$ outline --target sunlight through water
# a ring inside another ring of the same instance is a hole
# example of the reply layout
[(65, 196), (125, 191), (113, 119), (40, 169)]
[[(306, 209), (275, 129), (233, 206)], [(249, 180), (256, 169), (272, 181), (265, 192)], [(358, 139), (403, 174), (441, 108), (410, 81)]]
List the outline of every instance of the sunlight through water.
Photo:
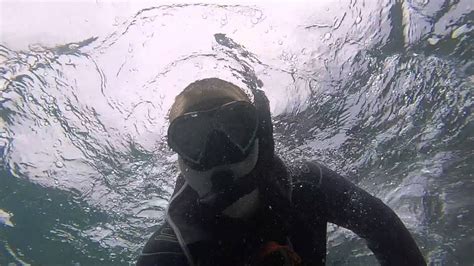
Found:
[[(83, 265), (99, 264), (126, 265), (133, 263), (147, 239), (161, 223), (177, 175), (176, 156), (166, 145), (167, 115), (175, 96), (192, 81), (210, 77), (225, 79), (247, 89), (261, 87), (269, 98), (273, 115), (278, 154), (289, 164), (296, 160), (312, 158), (326, 164), (383, 201), (397, 213), (414, 236), (425, 257), (433, 265), (472, 265), (474, 236), (473, 160), (474, 134), (472, 107), (474, 74), (473, 55), (473, 1), (414, 0), (408, 1), (352, 1), (315, 1), (311, 3), (243, 5), (194, 4), (148, 5), (117, 21), (108, 32), (89, 30), (89, 35), (57, 45), (40, 45), (33, 39), (26, 50), (0, 42), (0, 163), (0, 263)], [(347, 230), (329, 225), (327, 265), (377, 265), (377, 261), (362, 239)]]

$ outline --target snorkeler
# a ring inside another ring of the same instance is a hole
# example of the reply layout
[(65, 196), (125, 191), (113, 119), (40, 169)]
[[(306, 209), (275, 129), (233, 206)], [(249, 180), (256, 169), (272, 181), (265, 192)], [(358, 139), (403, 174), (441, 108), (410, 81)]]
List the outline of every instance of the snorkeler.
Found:
[(319, 163), (310, 161), (286, 164), (275, 155), (272, 124), (268, 101), (262, 90), (253, 90), (253, 101), (238, 87), (228, 82), (215, 78), (194, 81), (178, 96), (170, 111), (170, 125), (168, 131), (168, 144), (178, 155), (179, 175), (166, 215), (166, 220), (160, 229), (151, 236), (138, 259), (137, 265), (158, 265), (162, 266), (201, 265), (325, 265), (327, 228), (328, 222), (347, 228), (366, 240), (368, 246), (382, 265), (426, 265), (418, 246), (402, 222), (392, 210), (381, 201)]

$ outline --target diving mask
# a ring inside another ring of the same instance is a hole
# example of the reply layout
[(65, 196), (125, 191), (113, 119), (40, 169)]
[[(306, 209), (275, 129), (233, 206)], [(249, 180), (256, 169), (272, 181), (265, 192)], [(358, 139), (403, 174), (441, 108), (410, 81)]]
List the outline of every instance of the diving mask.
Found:
[(168, 130), (168, 143), (171, 148), (178, 153), (183, 160), (190, 166), (196, 170), (204, 171), (217, 167), (215, 166), (234, 164), (242, 161), (248, 157), (254, 146), (257, 133), (258, 124), (258, 120), (255, 108), (251, 103), (244, 101), (233, 101), (206, 111), (189, 112), (174, 119), (171, 123)]

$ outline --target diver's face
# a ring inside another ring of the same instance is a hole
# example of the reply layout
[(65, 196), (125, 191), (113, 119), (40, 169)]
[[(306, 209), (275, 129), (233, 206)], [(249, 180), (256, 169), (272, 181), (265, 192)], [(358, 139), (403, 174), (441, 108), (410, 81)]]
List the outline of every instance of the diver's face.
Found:
[(234, 195), (236, 191), (247, 190), (250, 186), (250, 182), (240, 178), (249, 174), (255, 167), (257, 163), (259, 150), (257, 135), (258, 127), (258, 118), (255, 107), (251, 103), (244, 101), (232, 101), (208, 110), (188, 112), (174, 119), (170, 124), (168, 131), (168, 145), (179, 154), (179, 166), (188, 184), (202, 197), (225, 193), (229, 190), (233, 190)]
[(200, 198), (203, 198), (213, 193), (217, 193), (232, 186), (240, 178), (249, 174), (256, 166), (258, 159), (258, 139), (256, 139), (248, 156), (242, 161), (234, 163), (216, 166), (210, 169), (200, 171), (192, 168), (179, 156), (178, 163), (181, 171), (185, 179), (191, 188), (197, 192)]

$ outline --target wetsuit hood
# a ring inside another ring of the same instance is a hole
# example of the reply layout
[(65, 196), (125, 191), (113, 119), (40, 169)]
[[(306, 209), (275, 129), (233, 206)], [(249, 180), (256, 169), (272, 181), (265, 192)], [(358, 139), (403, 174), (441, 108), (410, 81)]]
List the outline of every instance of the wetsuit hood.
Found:
[[(230, 189), (211, 194), (200, 192), (192, 183), (190, 175), (186, 176), (188, 163), (180, 159), (181, 176), (167, 212), (167, 220), (175, 232), (179, 241), (191, 265), (200, 256), (200, 252), (196, 252), (195, 245), (201, 246), (205, 243), (218, 244), (220, 240), (230, 245), (228, 250), (233, 250), (231, 247), (235, 240), (242, 241), (242, 236), (255, 238), (257, 246), (259, 239), (275, 240), (280, 243), (284, 243), (286, 234), (287, 209), (290, 209), (291, 183), (285, 167), (281, 160), (274, 155), (274, 148), (273, 131), (269, 103), (263, 91), (254, 88), (253, 92), (253, 104), (257, 113), (258, 126), (255, 140), (258, 154), (256, 162), (249, 173), (236, 179)], [(226, 209), (245, 196), (250, 196), (258, 190), (258, 210), (253, 218), (247, 221), (229, 216), (225, 213)], [(229, 100), (236, 100), (236, 98), (224, 98), (230, 95), (238, 95), (243, 92), (240, 88), (227, 82), (216, 79), (208, 79), (215, 86), (219, 83), (232, 90), (236, 88), (240, 91), (222, 93), (225, 97), (211, 97), (214, 104)], [(200, 110), (195, 106), (202, 105), (194, 101), (190, 109), (183, 105), (174, 105), (170, 113), (170, 121), (182, 112)], [(255, 220), (260, 221), (249, 228), (248, 222)], [(217, 245), (218, 249), (227, 247), (225, 245)], [(211, 252), (218, 255), (223, 252)], [(214, 108), (207, 104), (206, 108)]]

